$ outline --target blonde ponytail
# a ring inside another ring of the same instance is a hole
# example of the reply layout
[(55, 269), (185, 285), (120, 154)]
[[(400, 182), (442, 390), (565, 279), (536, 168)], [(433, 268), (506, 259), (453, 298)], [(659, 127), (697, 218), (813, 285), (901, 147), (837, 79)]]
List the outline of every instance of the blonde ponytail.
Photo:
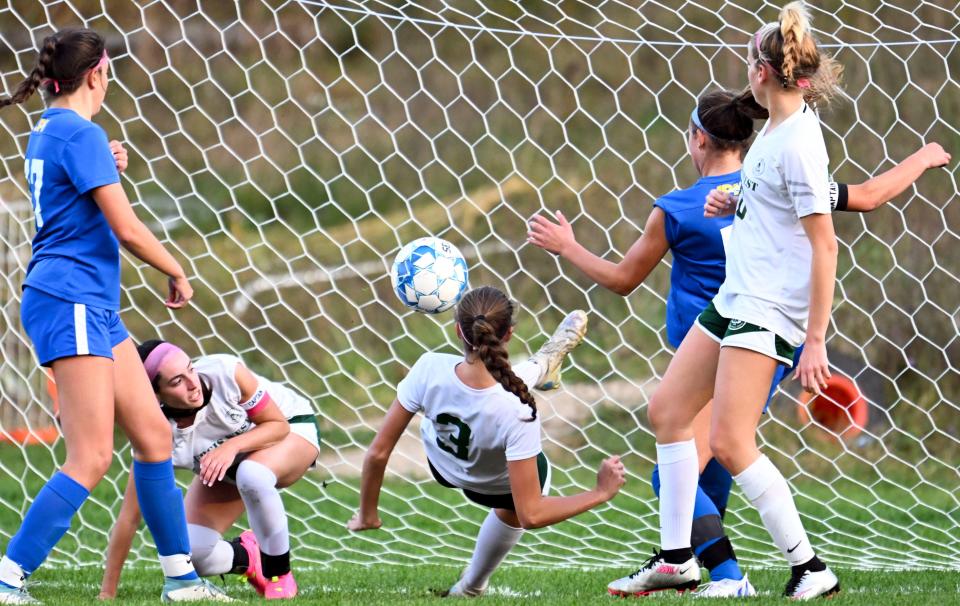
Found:
[(783, 6), (778, 23), (766, 25), (755, 35), (752, 52), (756, 52), (757, 60), (768, 65), (774, 73), (783, 88), (800, 88), (806, 102), (812, 104), (826, 104), (839, 92), (842, 66), (827, 54), (821, 52), (811, 30), (811, 19), (806, 5), (798, 0)]

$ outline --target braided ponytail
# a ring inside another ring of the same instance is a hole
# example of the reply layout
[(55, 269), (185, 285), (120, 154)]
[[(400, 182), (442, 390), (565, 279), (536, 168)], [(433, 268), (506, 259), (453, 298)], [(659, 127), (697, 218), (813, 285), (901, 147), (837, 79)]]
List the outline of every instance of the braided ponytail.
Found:
[(504, 341), (513, 323), (513, 305), (503, 292), (493, 287), (485, 286), (469, 291), (458, 304), (456, 312), (456, 320), (464, 337), (468, 351), (480, 359), (491, 376), (507, 391), (515, 395), (532, 410), (531, 417), (526, 421), (533, 421), (537, 414), (536, 402), (526, 385), (512, 370)]
[(842, 66), (830, 56), (820, 51), (810, 27), (811, 20), (807, 8), (802, 1), (789, 2), (781, 11), (779, 22), (762, 27), (751, 42), (749, 53), (758, 61), (768, 65), (783, 88), (800, 88), (805, 101), (812, 104), (828, 103), (839, 91)]
[(25, 102), (36, 90), (42, 86), (52, 71), (53, 59), (57, 44), (56, 34), (44, 38), (37, 60), (37, 63), (28, 76), (17, 88), (11, 96), (0, 100), (0, 108)]
[(17, 88), (11, 96), (0, 100), (0, 108), (25, 102), (34, 92), (41, 88), (45, 89), (48, 97), (56, 97), (74, 92), (79, 88), (90, 70), (98, 66), (105, 55), (105, 40), (99, 33), (88, 29), (72, 28), (62, 30), (44, 39), (38, 54), (37, 63), (28, 76)]

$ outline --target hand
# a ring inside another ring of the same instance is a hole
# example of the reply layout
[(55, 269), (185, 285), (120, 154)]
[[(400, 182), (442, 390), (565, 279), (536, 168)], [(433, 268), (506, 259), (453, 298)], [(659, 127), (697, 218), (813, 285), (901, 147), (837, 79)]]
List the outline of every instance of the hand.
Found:
[(828, 381), (831, 377), (825, 345), (822, 341), (812, 342), (808, 340), (798, 362), (794, 379), (799, 379), (805, 391), (814, 394), (818, 394), (827, 387)]
[(203, 456), (200, 462), (199, 477), (204, 485), (211, 486), (218, 481), (222, 481), (226, 473), (233, 463), (238, 453), (237, 449), (228, 440)]
[(529, 222), (528, 227), (527, 241), (552, 253), (563, 255), (565, 251), (576, 242), (571, 225), (560, 211), (556, 211), (554, 214), (558, 222), (556, 224), (541, 215), (534, 216)]
[(359, 511), (350, 520), (347, 525), (348, 530), (356, 532), (367, 530), (378, 529), (382, 526), (382, 523), (378, 516), (374, 516), (372, 519), (366, 520), (362, 519)]
[(113, 155), (118, 172), (123, 173), (128, 165), (128, 154), (122, 143), (116, 140), (111, 140), (109, 143), (109, 147)]
[(115, 594), (112, 594), (105, 591), (101, 591), (98, 596), (98, 600), (105, 601), (113, 600), (115, 598)]
[(951, 154), (947, 153), (939, 143), (928, 143), (915, 153), (922, 158), (927, 169), (932, 168), (943, 167), (949, 163), (951, 159)]
[(723, 192), (717, 189), (712, 189), (707, 196), (704, 207), (704, 217), (715, 218), (726, 216), (732, 214), (735, 210), (737, 198), (728, 192)]
[(609, 500), (618, 493), (625, 482), (625, 469), (618, 455), (608, 458), (603, 461), (598, 472), (596, 489)]
[(164, 304), (169, 308), (174, 309), (178, 309), (184, 307), (193, 295), (193, 290), (185, 276), (178, 277), (168, 277), (169, 294)]

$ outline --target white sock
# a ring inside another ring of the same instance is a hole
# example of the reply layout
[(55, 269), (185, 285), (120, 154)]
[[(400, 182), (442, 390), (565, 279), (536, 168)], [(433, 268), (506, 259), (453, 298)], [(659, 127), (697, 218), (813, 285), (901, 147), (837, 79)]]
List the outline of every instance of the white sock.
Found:
[(23, 586), (25, 575), (21, 567), (15, 562), (5, 555), (0, 560), (0, 582), (15, 588), (19, 588)]
[(460, 582), (463, 589), (480, 591), (486, 588), (489, 578), (507, 555), (520, 539), (523, 533), (523, 529), (510, 526), (499, 519), (494, 510), (491, 510), (482, 525), (478, 534), (476, 546), (469, 565)]
[(798, 565), (807, 562), (815, 555), (805, 532), (788, 485), (783, 476), (765, 455), (761, 455), (757, 460), (734, 478), (746, 497), (757, 509), (766, 528), (777, 546), (791, 565)]
[(534, 360), (527, 360), (511, 366), (514, 373), (531, 389), (541, 380), (546, 369)]
[(211, 576), (229, 573), (233, 568), (234, 549), (229, 543), (223, 540), (221, 534), (215, 530), (201, 525), (188, 524), (188, 531), (191, 549), (191, 556), (195, 569), (200, 576)]
[(246, 509), (247, 516), (253, 531), (259, 543), (261, 552), (268, 555), (281, 555), (289, 552), (289, 542), (288, 523), (282, 499), (276, 486), (277, 479), (273, 472), (264, 465), (248, 459), (243, 461), (237, 468), (236, 483)]
[(695, 441), (692, 439), (687, 441), (656, 445), (661, 486), (659, 500), (660, 506), (661, 548), (665, 550), (674, 549), (690, 548), (693, 517), (699, 473), (699, 466)]

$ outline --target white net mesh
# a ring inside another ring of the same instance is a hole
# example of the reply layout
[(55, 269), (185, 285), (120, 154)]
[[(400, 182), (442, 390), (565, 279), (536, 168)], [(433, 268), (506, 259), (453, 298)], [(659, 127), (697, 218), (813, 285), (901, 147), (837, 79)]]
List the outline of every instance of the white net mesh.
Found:
[[(695, 181), (682, 136), (697, 95), (714, 87), (744, 84), (743, 44), (764, 20), (775, 20), (778, 7), (768, 2), (701, 0), (672, 9), (656, 1), (407, 3), (387, 1), (102, 2), (73, 0), (51, 4), (12, 1), (0, 10), (0, 67), (7, 92), (32, 68), (39, 39), (54, 29), (82, 23), (110, 36), (114, 79), (98, 123), (131, 151), (123, 183), (139, 214), (187, 263), (198, 293), (190, 310), (173, 315), (159, 303), (160, 275), (125, 256), (122, 317), (137, 340), (161, 336), (197, 353), (236, 352), (258, 373), (289, 383), (314, 400), (325, 437), (321, 466), (287, 494), (296, 557), (304, 562), (463, 562), (468, 556), (482, 511), (428, 479), (413, 427), (395, 453), (383, 500), (386, 533), (350, 537), (342, 527), (356, 506), (360, 460), (405, 370), (424, 350), (455, 347), (450, 314), (433, 318), (401, 310), (389, 288), (388, 263), (402, 244), (427, 233), (453, 240), (467, 255), (472, 285), (499, 285), (523, 305), (512, 353), (520, 357), (536, 349), (566, 311), (579, 306), (591, 312), (589, 339), (573, 355), (560, 393), (539, 396), (556, 489), (563, 494), (590, 487), (597, 462), (608, 453), (624, 454), (632, 480), (611, 505), (551, 529), (528, 533), (510, 561), (531, 564), (588, 565), (646, 556), (657, 537), (656, 505), (648, 481), (654, 449), (645, 416), (646, 399), (670, 359), (663, 324), (668, 272), (664, 262), (639, 291), (624, 299), (590, 285), (573, 268), (524, 243), (527, 217), (542, 209), (562, 209), (592, 251), (616, 259), (634, 242), (655, 197)], [(777, 395), (760, 429), (762, 445), (792, 483), (814, 543), (831, 563), (872, 567), (957, 565), (960, 560), (960, 377), (958, 224), (956, 170), (931, 172), (903, 197), (871, 215), (835, 217), (841, 245), (839, 285), (829, 349), (837, 369), (856, 380), (869, 403), (869, 425), (856, 439), (840, 440), (815, 422), (802, 420), (790, 394)], [(960, 150), (954, 116), (960, 111), (958, 13), (931, 2), (870, 0), (813, 8), (816, 29), (846, 69), (847, 100), (824, 116), (832, 170), (839, 181), (860, 182), (931, 139)], [(0, 399), (4, 429), (50, 425), (51, 401), (18, 322), (17, 303), (33, 230), (21, 167), (29, 126), (43, 108), (36, 97), (24, 106), (0, 111), (4, 265)], [(1, 445), (0, 535), (9, 536), (62, 447)], [(98, 564), (126, 473), (117, 465), (53, 557), (61, 562)], [(742, 560), (780, 563), (752, 509), (734, 493), (726, 521)], [(149, 558), (146, 542), (137, 541), (135, 553)]]

